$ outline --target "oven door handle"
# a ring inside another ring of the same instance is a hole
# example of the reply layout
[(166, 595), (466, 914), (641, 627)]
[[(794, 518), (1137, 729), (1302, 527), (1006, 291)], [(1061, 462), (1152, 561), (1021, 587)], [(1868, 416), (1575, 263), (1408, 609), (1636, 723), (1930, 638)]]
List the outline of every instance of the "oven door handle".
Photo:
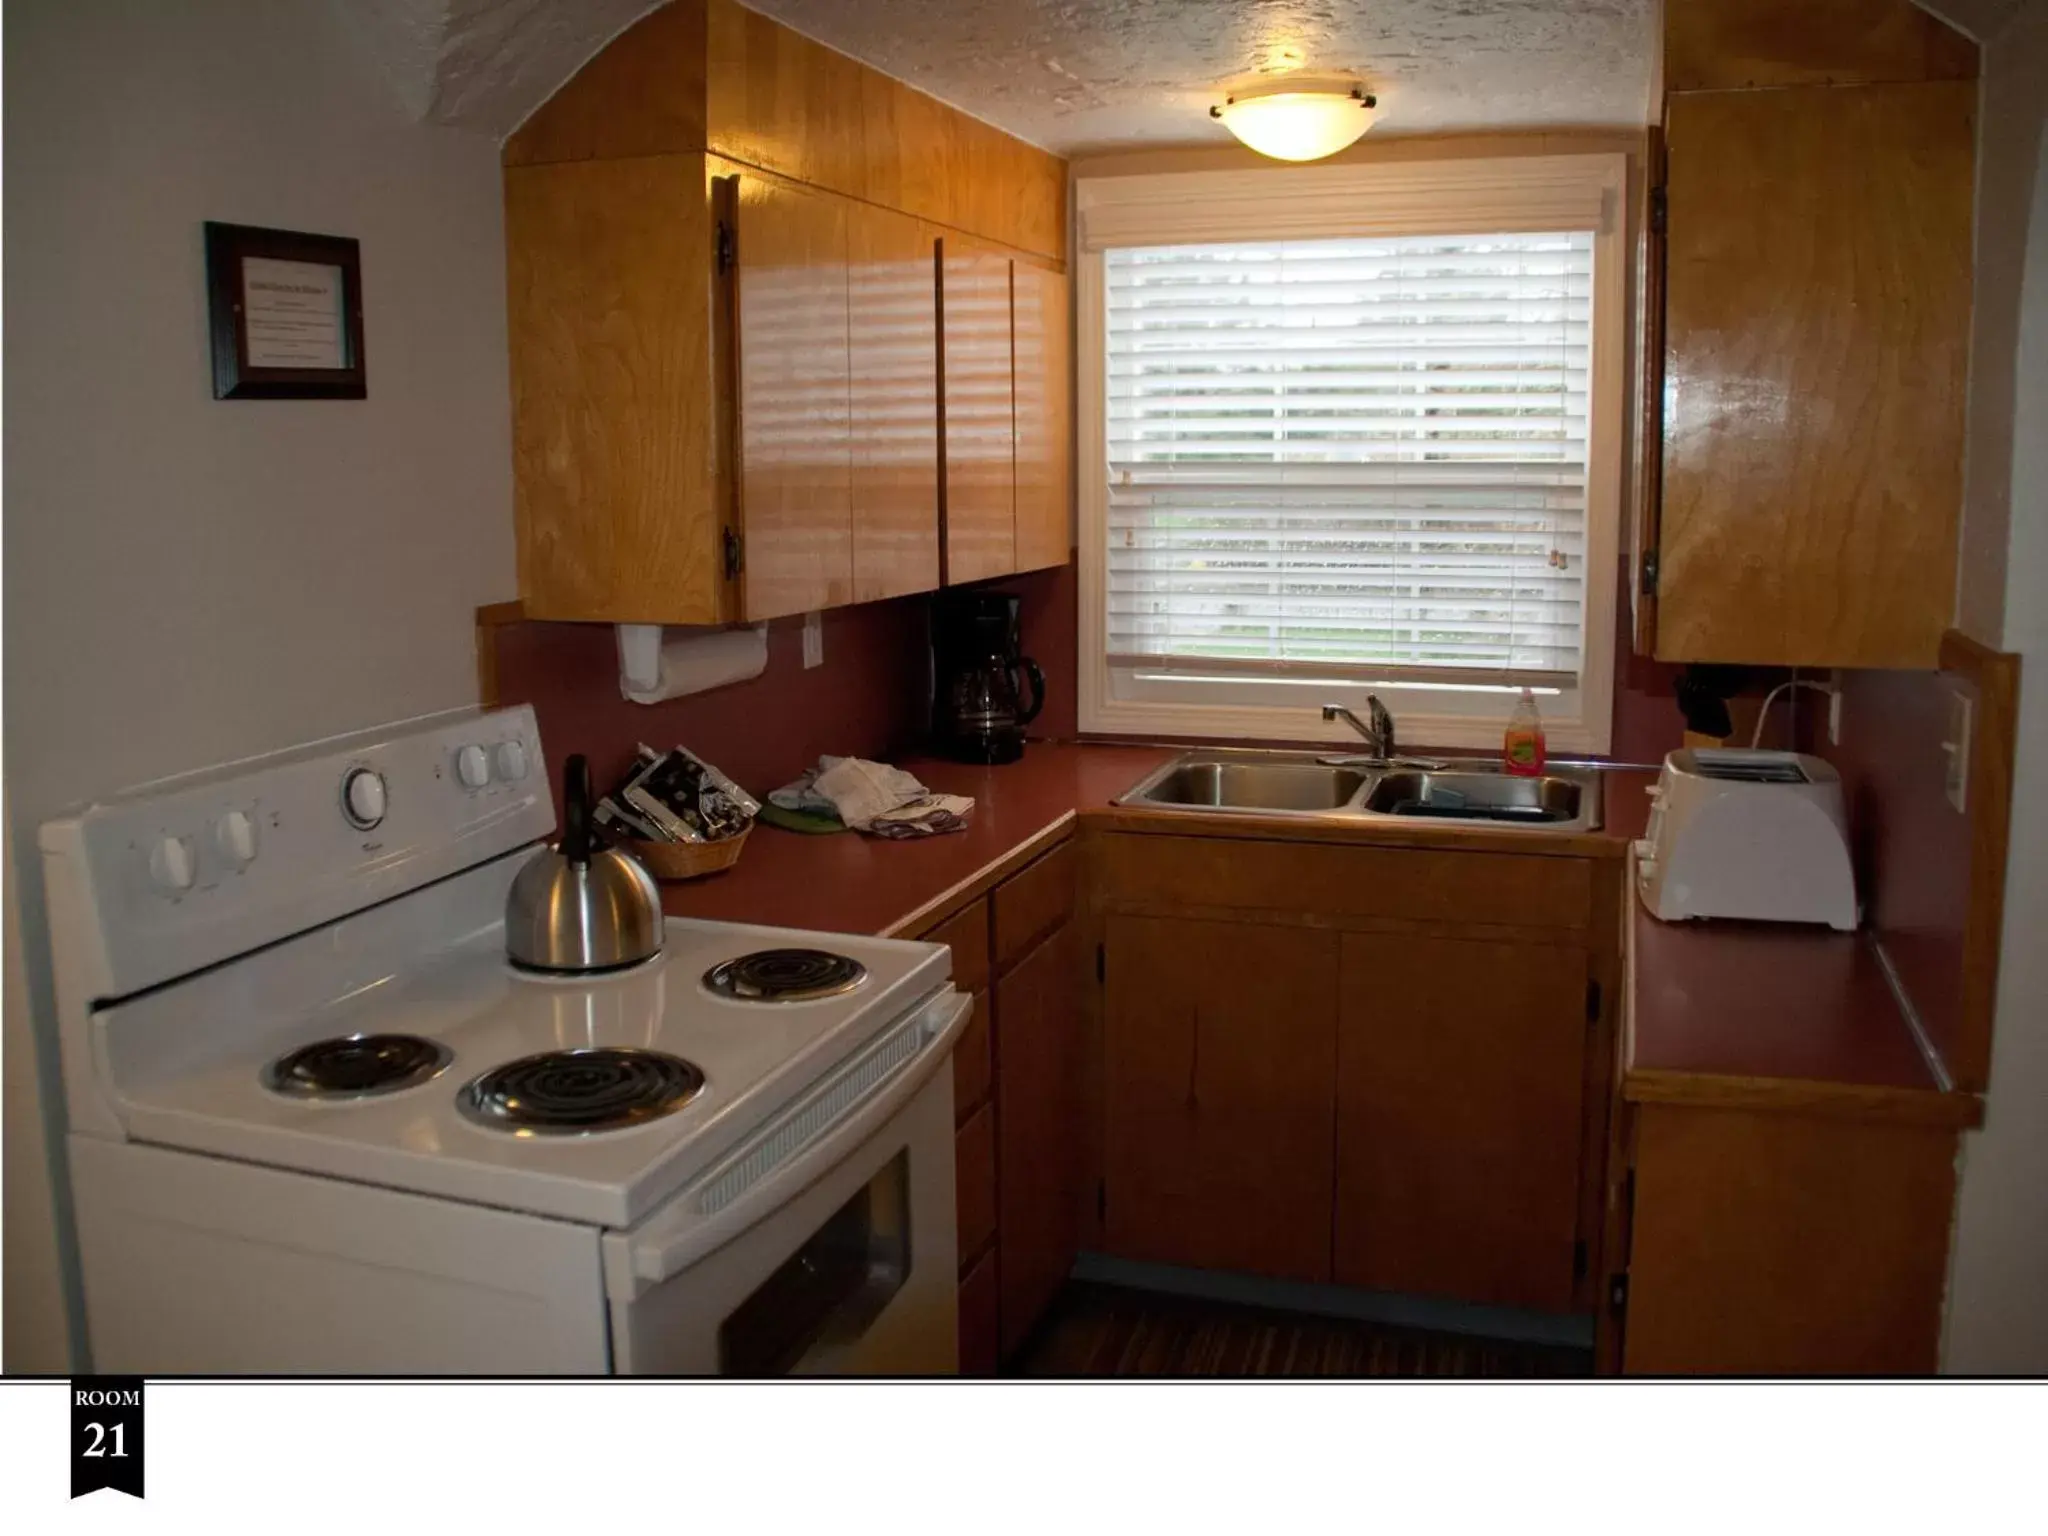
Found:
[(658, 1216), (640, 1231), (624, 1234), (630, 1260), (630, 1294), (613, 1296), (625, 1302), (673, 1276), (752, 1226), (814, 1181), (894, 1116), (946, 1061), (972, 1010), (972, 998), (955, 992), (948, 1012), (935, 1024), (918, 1050), (802, 1151), (751, 1184), (731, 1202), (706, 1215), (696, 1208), (703, 1189), (745, 1152), (735, 1153), (681, 1196), (668, 1220)]

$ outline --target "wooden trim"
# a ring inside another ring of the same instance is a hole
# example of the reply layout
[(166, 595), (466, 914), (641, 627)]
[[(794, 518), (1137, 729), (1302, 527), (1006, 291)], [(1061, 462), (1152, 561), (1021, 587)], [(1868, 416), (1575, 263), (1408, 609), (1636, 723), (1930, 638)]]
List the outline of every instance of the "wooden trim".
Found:
[(1666, 92), (1976, 79), (1980, 65), (1977, 44), (1910, 0), (1694, 0), (1665, 0), (1663, 62)]
[(1234, 906), (1102, 896), (1097, 901), (1101, 915), (1170, 916), (1196, 921), (1251, 922), (1272, 926), (1355, 933), (1451, 938), (1498, 944), (1537, 943), (1560, 947), (1594, 947), (1593, 935), (1580, 928), (1472, 922), (1456, 919), (1430, 920), (1343, 913), (1303, 912), (1260, 906)]
[(1940, 668), (1971, 683), (1976, 696), (1966, 800), (1970, 825), (1970, 875), (1965, 919), (1960, 1034), (1946, 1065), (1959, 1090), (1980, 1091), (1987, 1085), (1997, 1001), (2021, 662), (2017, 654), (1996, 650), (1952, 628), (1941, 636)]
[(1847, 1084), (1822, 1080), (1743, 1077), (1653, 1069), (1630, 1069), (1623, 1075), (1622, 1096), (1632, 1103), (1686, 1105), (1701, 1108), (1775, 1110), (1821, 1118), (1862, 1120), (1957, 1128), (1976, 1127), (1983, 1122), (1983, 1102), (1976, 1094)]
[(1619, 1096), (1613, 1091), (1619, 1067), (1617, 1042), (1624, 1005), (1623, 950), (1634, 890), (1627, 866), (1594, 879), (1588, 946), (1588, 977), (1595, 992), (1590, 996), (1582, 1094), (1581, 1183), (1577, 1238), (1587, 1258), (1572, 1292), (1575, 1311), (1594, 1312), (1604, 1296), (1607, 1264), (1605, 1207), (1609, 1179), (1608, 1160)]
[(1137, 807), (1110, 807), (1081, 813), (1090, 826), (1112, 832), (1279, 842), (1293, 842), (1620, 860), (1627, 856), (1630, 840), (1604, 832), (1561, 833), (1487, 830), (1469, 823), (1410, 825), (1416, 818), (1386, 818), (1358, 824), (1339, 822), (1294, 823), (1271, 817), (1237, 816), (1204, 810), (1200, 813)]
[(1077, 812), (1068, 811), (1043, 829), (879, 931), (877, 936), (887, 938), (921, 938), (969, 903), (1052, 848), (1074, 836), (1078, 823)]
[(500, 699), (496, 631), (498, 627), (523, 621), (526, 615), (523, 601), (515, 600), (482, 605), (476, 609), (474, 623), (475, 649), (479, 705), (485, 709), (497, 709), (504, 702)]

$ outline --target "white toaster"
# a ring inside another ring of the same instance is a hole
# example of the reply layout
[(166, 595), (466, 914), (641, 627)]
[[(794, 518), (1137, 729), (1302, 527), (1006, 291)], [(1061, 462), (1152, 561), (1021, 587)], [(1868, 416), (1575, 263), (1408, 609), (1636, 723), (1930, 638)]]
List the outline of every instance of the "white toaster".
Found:
[(1858, 915), (1841, 782), (1835, 768), (1817, 757), (1789, 752), (1705, 748), (1674, 751), (1665, 757), (1645, 837), (1636, 843), (1639, 894), (1647, 909), (1659, 919), (1730, 918), (1827, 924), (1845, 932), (1857, 927)]

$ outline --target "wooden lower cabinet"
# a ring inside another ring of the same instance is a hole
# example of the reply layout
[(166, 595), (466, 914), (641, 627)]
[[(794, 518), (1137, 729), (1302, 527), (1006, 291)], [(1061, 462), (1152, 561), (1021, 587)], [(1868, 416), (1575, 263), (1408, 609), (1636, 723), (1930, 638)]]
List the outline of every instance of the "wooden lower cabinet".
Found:
[(1308, 928), (1112, 914), (1105, 925), (1105, 1243), (1110, 1252), (1131, 1259), (1316, 1282), (1329, 1280), (1338, 934)]
[(1082, 1129), (1083, 1036), (1080, 991), (1083, 981), (1079, 923), (1069, 919), (995, 982), (996, 1084), (1001, 1344), (1006, 1355), (1022, 1342), (1064, 1282), (1079, 1252), (1084, 1148)]
[(1588, 953), (1569, 945), (1349, 932), (1341, 937), (1341, 981), (1336, 1044), (1336, 1162), (1334, 1279), (1342, 1284), (1553, 1312), (1570, 1310), (1576, 1280), (1585, 1050), (1589, 1030)]
[(960, 1351), (959, 1371), (962, 1376), (988, 1377), (996, 1374), (1000, 1358), (998, 1254), (992, 1249), (968, 1268), (961, 1279), (958, 1298)]
[(963, 1265), (987, 1247), (995, 1236), (997, 1224), (997, 1191), (995, 1114), (993, 1105), (984, 1104), (957, 1130), (955, 1151), (957, 1250)]
[(1636, 1106), (1621, 1367), (1628, 1374), (1920, 1374), (1935, 1370), (1955, 1181), (1956, 1132), (1948, 1127), (1868, 1121), (1774, 1109), (1737, 1109), (1656, 1103)]

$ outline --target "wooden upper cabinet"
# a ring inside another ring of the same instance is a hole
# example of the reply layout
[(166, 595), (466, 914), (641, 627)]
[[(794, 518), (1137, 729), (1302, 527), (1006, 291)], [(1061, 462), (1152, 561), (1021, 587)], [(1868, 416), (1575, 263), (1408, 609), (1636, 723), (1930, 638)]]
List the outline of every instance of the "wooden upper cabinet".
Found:
[(1021, 571), (1066, 563), (1072, 547), (1072, 446), (1074, 429), (1071, 380), (1071, 307), (1069, 279), (1065, 275), (1019, 262), (1013, 265), (1015, 434), (1015, 566)]
[[(1010, 253), (1065, 263), (1066, 163), (728, 0), (673, 0), (615, 37), (514, 134), (503, 150), (520, 589), (530, 617), (565, 620), (714, 625), (935, 590), (945, 574), (941, 522), (948, 493), (958, 503), (953, 581), (1001, 575), (1064, 558), (1051, 548), (1053, 480), (1063, 479), (1066, 319), (1051, 325), (1056, 282), (1027, 296), (1033, 347), (1050, 371), (1026, 380), (1027, 420), (1014, 416)], [(986, 242), (954, 263), (948, 348), (954, 366), (942, 399), (937, 241), (962, 245)], [(1030, 453), (1027, 527), (1021, 551), (1016, 523), (1016, 442), (1021, 431)], [(724, 268), (714, 199), (728, 196), (735, 271)]]
[(1796, 86), (1819, 86), (1976, 78), (1979, 50), (1971, 40), (1909, 0), (1680, 0), (1664, 0), (1664, 85), (1668, 92)]
[(738, 616), (719, 554), (725, 507), (716, 475), (719, 423), (713, 365), (713, 230), (701, 154), (515, 167), (505, 171), (508, 331), (513, 400), (514, 487), (520, 588), (530, 618), (713, 625)]
[(848, 202), (851, 383), (853, 601), (864, 602), (932, 590), (939, 586), (939, 422), (935, 236), (920, 220), (871, 205)]
[(1105, 931), (1105, 1246), (1117, 1257), (1314, 1282), (1330, 1279), (1338, 936), (1330, 931), (1262, 924), (1111, 914)]
[(759, 620), (854, 602), (848, 216), (845, 201), (765, 177), (737, 177), (736, 345), (743, 609), (746, 619)]
[(940, 240), (940, 296), (945, 581), (957, 585), (1017, 571), (1015, 431), (1010, 257), (949, 238)]
[(1350, 933), (1342, 936), (1341, 1000), (1336, 1058), (1336, 1201), (1334, 1277), (1337, 1283), (1561, 1313), (1570, 1309), (1574, 1292), (1588, 992), (1588, 953), (1572, 945)]
[(1663, 452), (1655, 651), (1663, 660), (1871, 667), (1933, 667), (1951, 613), (1960, 515), (1965, 372), (1970, 316), (1974, 83), (1950, 82), (1673, 94), (1666, 107), (1667, 205)]

